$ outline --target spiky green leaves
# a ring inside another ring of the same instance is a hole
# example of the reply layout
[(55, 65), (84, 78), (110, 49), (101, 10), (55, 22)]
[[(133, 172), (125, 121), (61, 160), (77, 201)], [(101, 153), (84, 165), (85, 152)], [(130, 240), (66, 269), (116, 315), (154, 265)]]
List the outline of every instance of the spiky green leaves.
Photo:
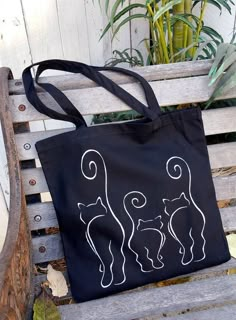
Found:
[(215, 60), (209, 73), (210, 80), (209, 86), (213, 85), (218, 79), (218, 81), (214, 91), (206, 106), (207, 109), (212, 102), (224, 92), (224, 93), (235, 87), (236, 87), (236, 46), (232, 44), (221, 43), (218, 48)]

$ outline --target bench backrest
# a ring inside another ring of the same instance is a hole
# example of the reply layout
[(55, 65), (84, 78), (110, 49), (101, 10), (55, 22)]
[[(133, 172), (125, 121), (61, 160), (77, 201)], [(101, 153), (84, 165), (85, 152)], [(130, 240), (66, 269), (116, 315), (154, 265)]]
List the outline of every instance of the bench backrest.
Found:
[[(211, 94), (213, 89), (208, 87), (209, 80), (207, 75), (211, 66), (211, 60), (202, 62), (192, 62), (137, 68), (138, 72), (150, 82), (161, 106), (175, 105), (207, 101)], [(51, 77), (50, 82), (63, 90), (83, 115), (96, 114), (128, 110), (127, 106), (102, 88), (80, 75), (68, 75), (64, 76)], [(15, 138), (19, 159), (23, 168), (25, 163), (30, 163), (33, 167), (21, 170), (24, 191), (28, 200), (31, 195), (42, 194), (48, 192), (48, 187), (43, 172), (37, 161), (37, 154), (34, 142), (75, 128), (71, 128), (51, 130), (47, 131), (16, 133)], [(25, 96), (21, 80), (9, 80), (10, 94), (10, 107), (14, 126), (31, 121), (46, 120), (47, 117), (39, 113), (30, 105)], [(203, 111), (204, 128), (206, 136), (232, 132), (236, 131), (236, 107), (228, 107)], [(59, 233), (53, 234), (36, 235), (32, 237), (33, 249), (33, 263), (41, 263), (60, 259), (64, 257)], [(28, 212), (31, 231), (59, 226), (53, 205), (49, 198), (44, 202), (40, 202), (40, 195), (37, 202), (28, 204)], [(212, 169), (226, 168), (236, 166), (236, 142), (209, 145), (208, 147)], [(236, 174), (226, 176), (214, 176), (214, 183), (218, 200), (225, 200), (236, 198)], [(142, 101), (144, 100), (140, 86), (130, 78), (112, 73), (108, 76)], [(236, 206), (221, 209), (224, 228), (226, 232), (236, 230), (235, 220)], [(56, 103), (41, 91), (40, 95), (45, 102), (54, 109)], [(236, 97), (236, 88), (221, 97), (222, 99)], [(42, 282), (42, 277), (38, 277), (36, 283)], [(49, 78), (45, 78), (41, 81), (49, 81)]]

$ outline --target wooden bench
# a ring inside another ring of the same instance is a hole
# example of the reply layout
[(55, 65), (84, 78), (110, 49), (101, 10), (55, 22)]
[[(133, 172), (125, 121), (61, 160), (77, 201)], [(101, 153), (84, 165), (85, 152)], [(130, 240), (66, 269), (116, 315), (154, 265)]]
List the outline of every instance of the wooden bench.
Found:
[[(45, 116), (37, 112), (28, 102), (25, 96), (21, 80), (9, 80), (9, 69), (3, 67), (0, 71), (0, 114), (9, 166), (10, 188), (11, 192), (8, 233), (3, 250), (0, 255), (0, 319), (26, 319), (31, 316), (32, 301), (35, 293), (39, 292), (40, 284), (47, 279), (45, 275), (34, 275), (32, 265), (60, 259), (64, 257), (59, 233), (42, 235), (38, 230), (58, 226), (57, 220), (52, 202), (40, 202), (40, 194), (49, 191), (41, 168), (34, 165), (37, 154), (34, 146), (36, 141), (75, 128), (35, 132), (27, 130), (29, 121), (46, 120)], [(163, 317), (169, 320), (207, 319), (222, 320), (233, 319), (236, 312), (236, 275), (226, 272), (236, 267), (236, 259), (232, 258), (229, 262), (213, 268), (205, 269), (191, 275), (190, 281), (161, 287), (155, 284), (102, 299), (79, 304), (70, 304), (58, 306), (63, 320), (128, 319), (155, 319)], [(137, 68), (138, 72), (150, 82), (157, 96), (161, 106), (207, 101), (212, 91), (208, 86), (208, 74), (212, 61), (201, 61)], [(81, 75), (51, 76), (50, 81), (63, 90), (84, 115), (128, 110), (127, 106), (109, 93)], [(225, 108), (203, 111), (205, 132), (207, 136), (236, 131), (236, 107)], [(212, 170), (236, 166), (236, 142), (208, 145)], [(236, 198), (236, 175), (213, 177), (218, 200), (232, 199)], [(221, 208), (221, 213), (225, 232), (236, 231), (236, 207)], [(123, 75), (109, 74), (111, 78), (142, 100), (143, 96), (137, 83)], [(229, 98), (236, 97), (236, 89), (234, 89), (220, 98)], [(48, 104), (54, 104), (44, 93), (40, 93)], [(19, 133), (22, 127), (27, 132)], [(32, 292), (32, 282), (35, 286)]]

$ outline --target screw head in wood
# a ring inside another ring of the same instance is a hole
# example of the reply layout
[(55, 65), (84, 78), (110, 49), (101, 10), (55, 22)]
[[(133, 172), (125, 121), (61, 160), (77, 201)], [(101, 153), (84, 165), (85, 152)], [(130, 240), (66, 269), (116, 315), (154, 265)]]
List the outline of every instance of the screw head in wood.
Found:
[(40, 246), (39, 249), (40, 254), (41, 253), (45, 253), (46, 251), (46, 247), (44, 246)]
[(36, 180), (32, 179), (30, 179), (29, 182), (29, 184), (33, 186), (34, 185), (36, 185)]
[(43, 218), (39, 215), (36, 215), (34, 218), (34, 219), (36, 222), (40, 222), (42, 219)]
[(29, 143), (25, 143), (27, 144), (24, 144), (24, 149), (27, 150), (31, 149), (31, 145)]
[(25, 105), (21, 104), (18, 106), (19, 111), (25, 111), (26, 107)]

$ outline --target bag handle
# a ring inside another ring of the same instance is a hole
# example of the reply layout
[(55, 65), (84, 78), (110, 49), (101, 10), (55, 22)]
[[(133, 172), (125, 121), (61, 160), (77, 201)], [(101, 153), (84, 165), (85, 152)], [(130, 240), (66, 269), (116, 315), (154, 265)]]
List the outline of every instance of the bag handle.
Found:
[[(54, 119), (69, 121), (75, 123), (77, 127), (81, 125), (86, 125), (86, 124), (82, 116), (65, 95), (61, 91), (51, 84), (47, 83), (39, 83), (38, 80), (41, 73), (47, 69), (51, 69), (77, 73), (81, 73), (109, 91), (118, 97), (132, 108), (142, 115), (152, 120), (156, 119), (159, 115), (161, 113), (160, 108), (152, 88), (146, 80), (138, 74), (126, 69), (115, 67), (96, 67), (77, 62), (62, 60), (48, 60), (34, 64), (26, 68), (23, 72), (22, 77), (25, 88), (26, 95), (31, 104), (40, 112), (45, 114)], [(134, 77), (140, 82), (144, 90), (148, 106), (147, 107), (134, 97), (100, 72), (98, 72), (104, 70), (118, 72)], [(62, 114), (50, 109), (44, 105), (37, 95), (30, 70), (34, 65), (38, 65), (38, 67), (35, 79), (37, 84), (46, 90), (57, 102), (66, 113), (67, 114)]]

